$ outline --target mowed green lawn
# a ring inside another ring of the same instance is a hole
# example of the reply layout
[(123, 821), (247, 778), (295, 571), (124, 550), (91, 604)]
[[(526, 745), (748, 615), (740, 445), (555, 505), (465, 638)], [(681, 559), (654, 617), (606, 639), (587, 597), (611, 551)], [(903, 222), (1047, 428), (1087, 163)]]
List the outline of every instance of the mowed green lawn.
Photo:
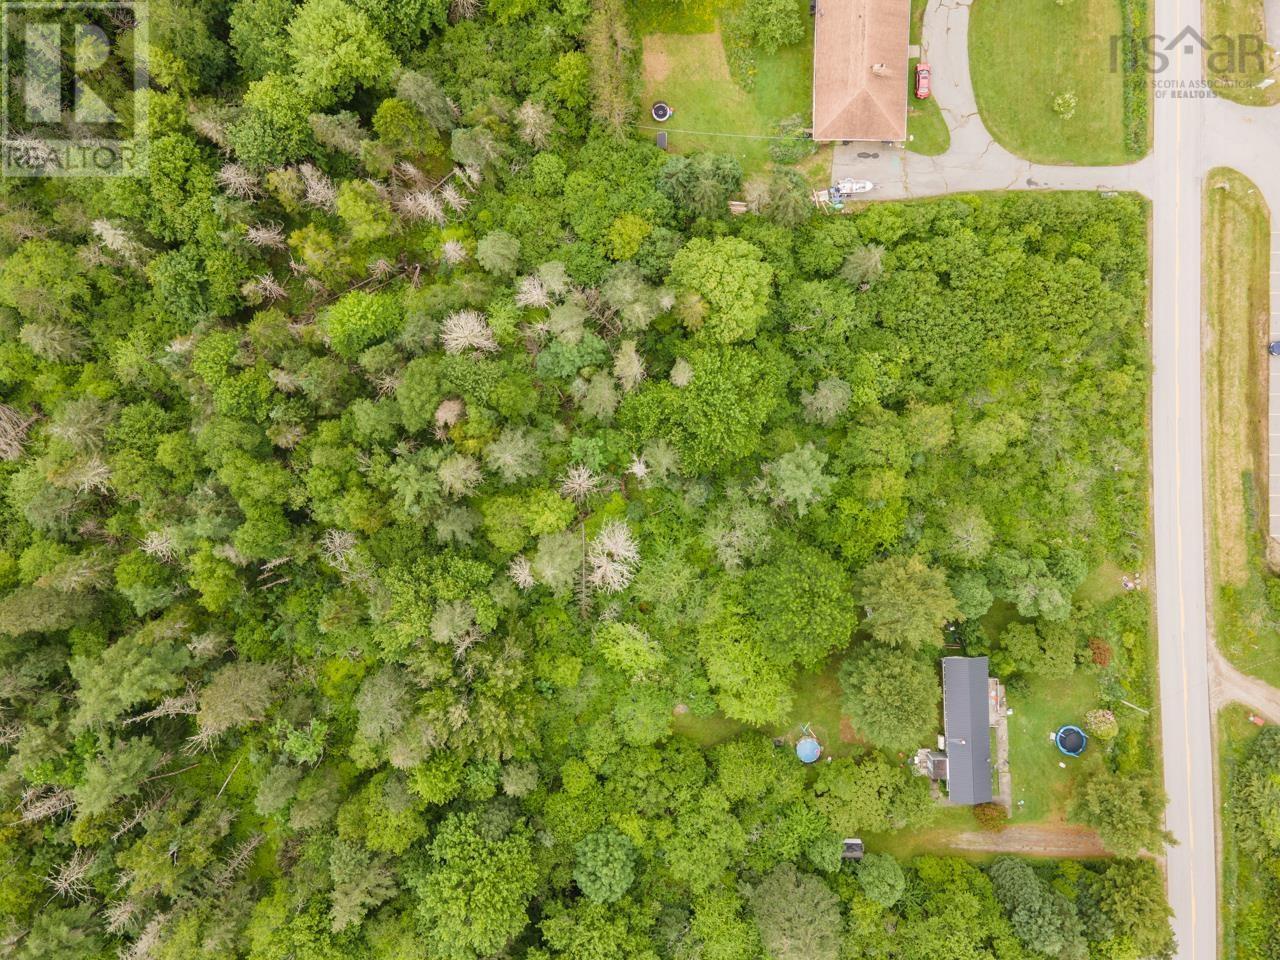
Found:
[[(1008, 150), (1033, 162), (1088, 165), (1125, 163), (1132, 159), (1126, 151), (1123, 94), (1123, 71), (1111, 65), (1111, 38), (1122, 33), (1121, 11), (1118, 0), (1064, 0), (1060, 5), (1052, 0), (976, 0), (970, 14), (969, 51), (972, 76), (979, 111), (992, 136)], [(1074, 93), (1078, 102), (1073, 117), (1064, 120), (1053, 109), (1055, 96)]]
[(919, 101), (914, 95), (914, 76), (918, 58), (912, 58), (909, 63), (908, 76), (908, 132), (910, 139), (907, 149), (920, 154), (933, 156), (945, 153), (950, 145), (949, 131), (940, 107), (934, 97)]
[(909, 42), (913, 45), (919, 45), (922, 40), (924, 18), (926, 11), (928, 0), (911, 0), (911, 15), (909, 33)]
[(668, 146), (673, 152), (684, 153), (705, 150), (737, 156), (747, 174), (764, 169), (770, 162), (768, 137), (776, 135), (778, 122), (798, 115), (807, 128), (811, 117), (812, 55), (812, 22), (806, 12), (807, 40), (768, 55), (758, 55), (753, 90), (745, 91), (731, 78), (720, 31), (697, 33), (652, 33), (643, 37), (643, 99), (640, 126), (642, 133), (654, 135), (658, 127), (648, 113), (652, 102), (662, 99), (674, 109), (674, 116), (660, 127), (668, 133)]
[(1092, 674), (1079, 671), (1066, 680), (1033, 679), (1024, 694), (1009, 693), (1008, 702), (1014, 713), (1009, 719), (1010, 763), (1013, 780), (1013, 822), (1026, 822), (1064, 819), (1067, 805), (1074, 787), (1086, 773), (1093, 772), (1102, 762), (1101, 746), (1091, 743), (1081, 758), (1063, 756), (1049, 736), (1067, 722), (1083, 726), (1085, 713), (1097, 703), (1097, 680)]

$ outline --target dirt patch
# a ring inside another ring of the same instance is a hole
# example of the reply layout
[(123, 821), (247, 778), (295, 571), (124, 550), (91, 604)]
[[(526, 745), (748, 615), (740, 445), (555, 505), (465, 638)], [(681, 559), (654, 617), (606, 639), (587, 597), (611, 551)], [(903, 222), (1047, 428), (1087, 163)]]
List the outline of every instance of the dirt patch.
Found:
[(661, 41), (665, 38), (660, 35), (652, 35), (644, 39), (643, 46), (643, 74), (647, 88), (663, 83), (669, 77), (672, 67), (672, 59), (665, 45)]
[(1094, 832), (1086, 827), (1064, 823), (1043, 823), (1027, 825), (1010, 825), (998, 832), (972, 831), (955, 834), (946, 839), (945, 845), (951, 849), (972, 852), (1006, 853), (1059, 858), (1088, 858), (1108, 856), (1108, 852)]
[(860, 739), (850, 719), (846, 716), (841, 716), (839, 734), (842, 741), (846, 743), (855, 743)]

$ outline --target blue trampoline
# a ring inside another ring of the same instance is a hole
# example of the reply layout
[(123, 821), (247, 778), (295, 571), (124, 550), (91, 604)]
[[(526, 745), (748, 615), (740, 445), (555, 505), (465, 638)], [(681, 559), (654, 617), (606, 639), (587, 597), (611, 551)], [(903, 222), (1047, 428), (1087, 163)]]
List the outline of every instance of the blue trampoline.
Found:
[(811, 736), (804, 736), (796, 744), (796, 753), (798, 758), (805, 764), (811, 764), (817, 761), (821, 755), (821, 746), (818, 740)]
[(1058, 730), (1055, 739), (1059, 750), (1065, 755), (1078, 758), (1084, 751), (1088, 742), (1086, 734), (1078, 727), (1073, 725), (1065, 725)]

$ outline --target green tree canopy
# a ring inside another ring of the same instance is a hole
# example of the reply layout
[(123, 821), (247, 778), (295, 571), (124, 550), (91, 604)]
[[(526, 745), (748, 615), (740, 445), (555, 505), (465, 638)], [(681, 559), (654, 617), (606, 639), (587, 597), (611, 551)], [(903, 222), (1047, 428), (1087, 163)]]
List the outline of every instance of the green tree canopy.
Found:
[(841, 922), (839, 901), (823, 881), (813, 876), (799, 872), (793, 864), (787, 863), (774, 867), (751, 892), (750, 901), (766, 954), (778, 960), (834, 960), (839, 956)]
[(918, 555), (892, 557), (867, 565), (856, 578), (855, 590), (866, 611), (864, 626), (878, 643), (911, 651), (935, 649), (943, 643), (942, 627), (949, 621), (958, 618), (960, 613), (943, 571), (928, 565)]
[(904, 750), (920, 745), (940, 728), (939, 710), (941, 695), (937, 665), (933, 661), (882, 648), (867, 647), (844, 661), (840, 671), (843, 710), (852, 720), (856, 728), (876, 744), (889, 749)]
[(614, 903), (624, 895), (634, 880), (635, 851), (631, 841), (615, 828), (606, 828), (589, 835), (577, 844), (574, 879), (586, 897), (601, 904)]
[(772, 268), (764, 261), (760, 250), (751, 243), (737, 238), (726, 237), (714, 240), (694, 239), (684, 246), (671, 263), (671, 278), (679, 287), (698, 296), (705, 305), (705, 313), (697, 317), (693, 324), (702, 338), (725, 344), (755, 337), (760, 323), (766, 318), (773, 276)]

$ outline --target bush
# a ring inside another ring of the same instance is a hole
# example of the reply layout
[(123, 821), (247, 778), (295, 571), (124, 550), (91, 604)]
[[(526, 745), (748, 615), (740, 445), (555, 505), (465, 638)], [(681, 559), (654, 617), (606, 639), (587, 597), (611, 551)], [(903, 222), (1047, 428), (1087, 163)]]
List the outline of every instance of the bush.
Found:
[(1123, 34), (1122, 39), (1124, 79), (1123, 90), (1123, 110), (1126, 146), (1133, 157), (1140, 157), (1146, 153), (1148, 146), (1149, 84), (1151, 75), (1148, 70), (1148, 56), (1145, 46), (1145, 38), (1149, 32), (1149, 13), (1148, 0), (1121, 0)]
[(1085, 721), (1085, 729), (1091, 735), (1103, 741), (1114, 739), (1119, 731), (1119, 725), (1117, 719), (1112, 711), (1103, 709), (1096, 709), (1088, 712)]
[(762, 52), (768, 54), (776, 52), (780, 47), (799, 42), (804, 39), (805, 30), (803, 6), (795, 0), (746, 0), (740, 14), (742, 26), (754, 45)]
[(816, 144), (806, 132), (808, 123), (801, 115), (793, 115), (777, 123), (776, 132), (781, 139), (772, 140), (769, 147), (770, 158), (775, 162), (782, 164), (795, 164), (816, 152)]
[(1008, 826), (1008, 816), (1004, 807), (996, 802), (979, 804), (972, 808), (974, 818), (981, 830), (989, 832), (1001, 832)]
[(1065, 92), (1055, 96), (1053, 102), (1053, 111), (1063, 120), (1070, 120), (1075, 114), (1078, 104), (1078, 98), (1073, 92)]

